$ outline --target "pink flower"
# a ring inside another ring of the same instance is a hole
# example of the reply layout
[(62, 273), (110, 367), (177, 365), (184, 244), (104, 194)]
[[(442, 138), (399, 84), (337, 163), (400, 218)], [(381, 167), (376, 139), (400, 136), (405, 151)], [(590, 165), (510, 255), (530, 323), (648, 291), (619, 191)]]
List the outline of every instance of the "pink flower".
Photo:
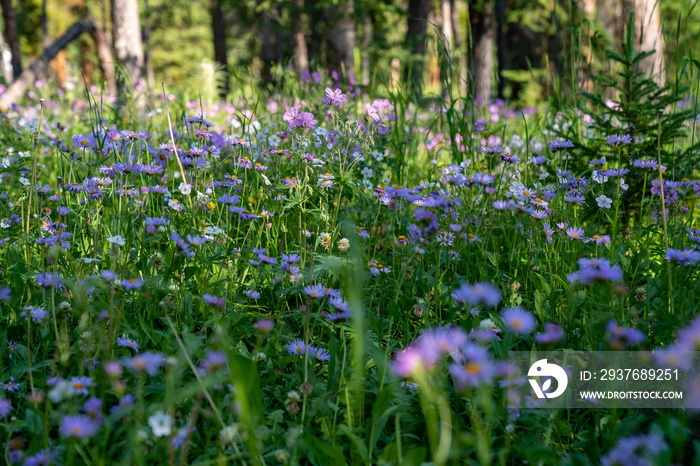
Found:
[(376, 106), (368, 104), (365, 104), (365, 105), (367, 111), (367, 115), (375, 121), (377, 122), (381, 121), (381, 120), (377, 112), (378, 112), (378, 108)]

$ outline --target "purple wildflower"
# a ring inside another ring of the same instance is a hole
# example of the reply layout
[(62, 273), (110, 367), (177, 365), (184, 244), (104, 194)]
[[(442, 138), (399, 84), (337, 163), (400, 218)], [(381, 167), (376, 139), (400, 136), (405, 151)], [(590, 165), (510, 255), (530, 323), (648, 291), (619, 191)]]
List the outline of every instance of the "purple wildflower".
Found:
[(339, 89), (332, 90), (329, 88), (325, 89), (326, 94), (322, 101), (327, 109), (330, 105), (331, 106), (341, 107), (344, 102), (346, 98), (346, 95), (341, 93), (343, 92)]
[(614, 319), (607, 323), (606, 329), (610, 334), (609, 345), (613, 350), (620, 351), (639, 344), (644, 340), (644, 334), (637, 329), (633, 328), (619, 327)]
[(97, 432), (99, 428), (99, 424), (88, 416), (86, 415), (66, 415), (61, 421), (60, 427), (59, 429), (62, 437), (86, 438), (94, 436)]
[(688, 249), (678, 250), (671, 248), (667, 249), (665, 257), (667, 261), (686, 266), (694, 264), (700, 260), (700, 252), (693, 249)]
[(135, 373), (141, 373), (146, 372), (153, 377), (157, 374), (158, 370), (165, 360), (161, 354), (147, 352), (142, 354), (136, 355), (125, 361), (125, 365)]
[(567, 149), (575, 147), (574, 146), (574, 144), (570, 141), (572, 140), (553, 140), (555, 141), (551, 141), (549, 146), (551, 152), (563, 151)]
[(225, 298), (223, 297), (218, 297), (214, 295), (204, 294), (202, 297), (205, 302), (209, 304), (218, 308), (220, 308), (224, 307), (225, 303)]
[(550, 344), (562, 340), (564, 337), (564, 332), (562, 327), (553, 323), (547, 322), (545, 325), (545, 332), (541, 333), (535, 335), (535, 339), (537, 343), (544, 344)]
[(35, 275), (37, 279), (39, 285), (45, 288), (54, 287), (58, 287), (62, 285), (62, 281), (63, 279), (61, 275), (56, 273), (45, 272), (47, 273), (42, 273)]
[(608, 145), (614, 146), (618, 146), (621, 144), (627, 143), (631, 143), (632, 141), (632, 137), (628, 134), (624, 135), (615, 135), (607, 136), (606, 140), (607, 140)]
[(77, 394), (88, 394), (88, 387), (92, 386), (93, 382), (91, 378), (87, 377), (72, 377), (70, 383), (70, 389), (72, 393)]
[(11, 413), (12, 406), (10, 401), (5, 399), (0, 399), (0, 417), (5, 418), (9, 415), (10, 411)]
[(309, 296), (313, 298), (322, 298), (326, 295), (326, 291), (325, 287), (321, 284), (317, 284), (315, 285), (309, 285), (304, 288), (304, 292)]
[(466, 283), (462, 285), (456, 290), (452, 292), (451, 296), (457, 303), (462, 304), (467, 303), (475, 306), (482, 303), (490, 307), (495, 307), (500, 302), (501, 296), (500, 291), (491, 283), (483, 282), (472, 285)]
[(533, 314), (520, 307), (511, 307), (504, 310), (501, 315), (506, 327), (511, 331), (517, 334), (527, 334), (532, 332), (536, 326), (536, 321)]
[(290, 343), (285, 346), (288, 351), (290, 355), (303, 355), (306, 351), (306, 347), (305, 343), (301, 340), (297, 339)]
[(129, 348), (134, 350), (138, 353), (140, 346), (135, 340), (129, 338), (123, 337), (119, 337), (118, 336), (117, 341), (118, 346), (123, 347)]
[(137, 289), (143, 286), (144, 282), (144, 280), (137, 278), (129, 278), (131, 279), (126, 279), (121, 281), (120, 284), (125, 290), (129, 291)]
[(497, 374), (495, 365), (489, 354), (487, 349), (476, 344), (468, 343), (462, 347), (462, 352), (458, 362), (449, 365), (449, 369), (450, 373), (454, 379), (457, 390), (463, 390), (469, 387), (476, 387), (484, 385), (489, 385)]

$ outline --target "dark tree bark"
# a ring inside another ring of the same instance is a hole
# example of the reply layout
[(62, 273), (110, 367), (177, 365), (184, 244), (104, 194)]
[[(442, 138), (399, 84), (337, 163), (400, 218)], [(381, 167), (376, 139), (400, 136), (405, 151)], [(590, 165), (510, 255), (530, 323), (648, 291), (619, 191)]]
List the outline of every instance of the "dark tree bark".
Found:
[(2, 7), (3, 21), (5, 29), (5, 36), (9, 46), (12, 56), (13, 79), (18, 79), (22, 72), (19, 38), (18, 33), (15, 16), (11, 0), (0, 0), (0, 3)]
[(406, 65), (406, 77), (414, 87), (420, 88), (423, 80), (423, 74), (426, 44), (427, 28), (427, 22), (430, 9), (430, 0), (409, 0), (408, 7), (408, 20), (406, 36), (406, 43), (411, 51), (412, 55), (410, 62)]
[[(141, 31), (138, 4), (138, 0), (112, 0), (112, 28), (114, 47), (116, 53), (116, 57), (125, 67), (135, 87), (143, 87), (144, 83), (144, 57), (141, 36)], [(124, 84), (122, 80), (119, 80), (120, 91), (124, 91)]]
[(305, 4), (310, 17), (309, 25), (310, 35), (310, 39), (307, 43), (307, 45), (309, 60), (320, 59), (323, 42), (323, 28), (325, 20), (323, 9), (318, 6), (318, 0), (305, 0)]
[(497, 66), (498, 73), (497, 92), (497, 98), (504, 99), (504, 89), (505, 81), (503, 77), (503, 72), (506, 68), (505, 63), (506, 58), (505, 49), (505, 33), (504, 29), (506, 20), (505, 15), (505, 0), (496, 0), (495, 8), (496, 20), (496, 44)]
[(491, 99), (492, 87), (493, 53), (494, 43), (493, 19), (494, 21), (493, 5), (487, 2), (484, 6), (484, 10), (470, 9), (469, 17), (472, 34), (470, 69), (470, 75), (473, 81), (470, 84), (473, 90), (476, 101), (483, 105)]
[(219, 95), (224, 101), (229, 93), (229, 75), (227, 54), (228, 52), (226, 40), (226, 25), (223, 11), (220, 0), (211, 0), (212, 27), (214, 44), (214, 55), (215, 61), (219, 66), (223, 67), (224, 78), (219, 84)]
[(30, 85), (32, 85), (39, 77), (44, 76), (47, 72), (47, 63), (51, 61), (56, 55), (67, 47), (69, 43), (76, 39), (84, 32), (91, 31), (94, 27), (94, 23), (90, 20), (83, 19), (72, 25), (61, 37), (48, 47), (44, 51), (42, 55), (32, 60), (29, 65), (0, 98), (0, 109), (6, 109), (24, 94)]
[(355, 22), (352, 16), (353, 7), (350, 1), (348, 5), (328, 8), (327, 11), (329, 18), (326, 37), (327, 55), (327, 63), (330, 70), (342, 72), (345, 77), (353, 82), (355, 78), (354, 48), (355, 46)]

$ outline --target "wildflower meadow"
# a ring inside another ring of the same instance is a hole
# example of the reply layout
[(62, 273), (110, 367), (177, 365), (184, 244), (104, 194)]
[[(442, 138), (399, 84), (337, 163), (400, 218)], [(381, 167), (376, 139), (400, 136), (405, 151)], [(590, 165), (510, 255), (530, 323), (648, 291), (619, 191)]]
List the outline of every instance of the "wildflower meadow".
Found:
[[(0, 115), (0, 434), (3, 463), (23, 465), (70, 464), (299, 464), (446, 465), (450, 464), (689, 465), (700, 462), (700, 373), (691, 374), (700, 350), (698, 178), (700, 62), (688, 55), (668, 84), (659, 84), (636, 67), (644, 55), (630, 34), (607, 54), (610, 65), (593, 87), (571, 90), (576, 96), (564, 106), (553, 97), (528, 108), (496, 99), (479, 100), (451, 85), (430, 94), (405, 83), (360, 84), (331, 68), (278, 69), (280, 83), (272, 92), (241, 71), (225, 101), (209, 89), (172, 90), (164, 83), (151, 90), (126, 82), (119, 96), (77, 77), (67, 89), (37, 81)], [(527, 378), (510, 376), (509, 351), (644, 352), (656, 369), (688, 371), (683, 387), (688, 408), (547, 408), (537, 396), (513, 396), (512, 386), (529, 387)], [(447, 60), (441, 69), (448, 83), (460, 71)]]

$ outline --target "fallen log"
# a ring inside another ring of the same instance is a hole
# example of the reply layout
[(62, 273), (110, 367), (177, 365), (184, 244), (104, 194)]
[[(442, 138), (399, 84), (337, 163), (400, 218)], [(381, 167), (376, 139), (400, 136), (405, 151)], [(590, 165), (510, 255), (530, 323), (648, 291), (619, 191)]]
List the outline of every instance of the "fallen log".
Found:
[(67, 47), (72, 41), (76, 39), (84, 32), (92, 32), (96, 26), (92, 20), (83, 18), (69, 27), (63, 35), (48, 47), (45, 50), (42, 55), (32, 60), (27, 68), (23, 70), (19, 77), (6, 91), (0, 98), (0, 110), (6, 111), (12, 103), (16, 102), (38, 78), (47, 73), (47, 65), (59, 52)]

